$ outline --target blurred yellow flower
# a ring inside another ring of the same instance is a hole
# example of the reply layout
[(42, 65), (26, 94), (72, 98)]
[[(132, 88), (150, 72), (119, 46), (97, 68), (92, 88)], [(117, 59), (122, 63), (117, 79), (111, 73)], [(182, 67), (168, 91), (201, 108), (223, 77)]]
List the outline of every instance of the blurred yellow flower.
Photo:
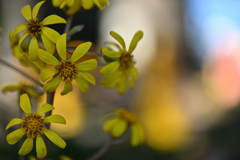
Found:
[(50, 123), (57, 123), (66, 124), (65, 120), (62, 116), (58, 115), (53, 115), (43, 118), (43, 114), (54, 109), (55, 108), (51, 105), (47, 103), (43, 104), (38, 110), (37, 112), (33, 114), (31, 110), (31, 106), (29, 98), (27, 94), (24, 94), (20, 96), (20, 105), (21, 109), (28, 115), (21, 119), (19, 118), (15, 118), (11, 120), (8, 124), (6, 128), (6, 130), (11, 127), (15, 125), (20, 124), (21, 128), (14, 131), (8, 134), (6, 138), (8, 143), (12, 145), (18, 142), (23, 136), (23, 135), (27, 135), (27, 137), (19, 151), (19, 155), (27, 155), (33, 148), (33, 140), (36, 136), (36, 144), (37, 158), (41, 158), (45, 157), (47, 153), (47, 149), (44, 141), (41, 135), (44, 133), (46, 137), (48, 137), (53, 143), (59, 147), (64, 149), (66, 145), (65, 141), (55, 133), (43, 127), (49, 122)]
[[(86, 80), (92, 84), (95, 85), (96, 82), (94, 77), (90, 74), (85, 71), (90, 71), (96, 68), (97, 66), (97, 61), (94, 59), (90, 59), (77, 64), (76, 63), (77, 59), (78, 60), (85, 55), (91, 46), (93, 44), (90, 42), (86, 42), (79, 45), (75, 50), (72, 55), (70, 59), (66, 57), (66, 38), (67, 34), (66, 33), (62, 35), (61, 35), (57, 41), (56, 46), (58, 53), (62, 60), (60, 61), (53, 56), (53, 55), (48, 52), (41, 49), (38, 50), (38, 54), (40, 59), (46, 63), (55, 66), (55, 69), (43, 69), (40, 74), (41, 80), (44, 82), (50, 78), (55, 75), (56, 77), (47, 82), (43, 87), (45, 91), (50, 92), (54, 92), (57, 88), (62, 80), (65, 84), (63, 91), (62, 90), (61, 95), (64, 95), (72, 91), (72, 83), (71, 83), (73, 79), (76, 80), (77, 84), (82, 92), (82, 93), (86, 93), (89, 89), (89, 84), (84, 80)], [(80, 78), (80, 76), (82, 77), (84, 78)]]
[(41, 6), (45, 1), (41, 1), (35, 5), (31, 14), (31, 8), (29, 4), (21, 9), (21, 12), (24, 17), (28, 22), (27, 24), (21, 24), (16, 27), (13, 36), (24, 30), (26, 30), (22, 36), (20, 37), (18, 45), (20, 50), (21, 51), (22, 51), (21, 46), (22, 41), (29, 35), (31, 35), (31, 40), (29, 46), (29, 56), (31, 60), (36, 60), (37, 58), (37, 51), (39, 47), (38, 42), (36, 36), (40, 36), (47, 51), (53, 54), (55, 47), (54, 42), (55, 44), (57, 40), (60, 35), (59, 33), (52, 29), (45, 26), (45, 25), (49, 25), (61, 23), (67, 23), (66, 20), (56, 15), (51, 15), (47, 17), (41, 22), (40, 23), (37, 17), (38, 12)]
[(144, 135), (140, 124), (137, 119), (135, 114), (132, 112), (124, 108), (120, 108), (108, 113), (105, 113), (107, 114), (103, 116), (111, 117), (104, 123), (103, 128), (104, 131), (111, 134), (112, 137), (116, 138), (120, 137), (125, 133), (129, 126), (131, 129), (131, 144), (132, 146), (136, 146), (142, 144), (144, 141)]
[(132, 90), (133, 89), (135, 80), (138, 76), (137, 70), (134, 65), (135, 63), (132, 53), (140, 39), (144, 36), (142, 31), (138, 31), (134, 36), (130, 44), (128, 51), (126, 49), (125, 43), (123, 39), (120, 35), (113, 31), (110, 32), (110, 33), (112, 37), (113, 37), (121, 44), (122, 48), (117, 44), (113, 42), (109, 42), (119, 49), (118, 51), (114, 51), (107, 48), (102, 48), (102, 53), (107, 57), (104, 59), (110, 59), (111, 61), (108, 65), (104, 66), (99, 72), (105, 79), (104, 79), (99, 83), (110, 89), (114, 88), (118, 88), (118, 90), (119, 94), (123, 94), (127, 91), (128, 84)]

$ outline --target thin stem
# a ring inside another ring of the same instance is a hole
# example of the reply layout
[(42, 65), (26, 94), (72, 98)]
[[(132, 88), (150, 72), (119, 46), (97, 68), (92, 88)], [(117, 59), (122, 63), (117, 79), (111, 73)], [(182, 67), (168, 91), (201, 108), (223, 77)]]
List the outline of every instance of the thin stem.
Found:
[(69, 31), (73, 20), (73, 16), (69, 16), (67, 19), (67, 23), (64, 30), (64, 33), (67, 33), (67, 35)]
[(101, 148), (93, 155), (89, 158), (86, 160), (97, 160), (98, 159), (110, 148), (114, 141), (114, 139), (111, 135), (110, 138), (107, 143), (104, 143), (106, 144), (101, 147), (103, 148)]
[(37, 80), (32, 77), (19, 68), (13, 65), (5, 60), (1, 58), (0, 57), (0, 62), (13, 69), (16, 71), (20, 72), (19, 73), (27, 78), (41, 87), (43, 87), (43, 84), (41, 83)]

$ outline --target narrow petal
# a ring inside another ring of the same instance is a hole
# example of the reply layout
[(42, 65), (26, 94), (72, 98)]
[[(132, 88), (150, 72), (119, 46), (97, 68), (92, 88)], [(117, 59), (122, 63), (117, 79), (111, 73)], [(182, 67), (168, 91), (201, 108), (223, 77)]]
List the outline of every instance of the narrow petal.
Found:
[(99, 73), (103, 76), (105, 76), (113, 74), (120, 66), (120, 62), (119, 61), (116, 61), (112, 62), (108, 64), (102, 68), (100, 69)]
[(60, 63), (58, 59), (56, 58), (50, 53), (42, 49), (38, 49), (38, 55), (41, 60), (46, 63), (49, 64), (56, 66), (57, 65)]
[(14, 37), (15, 36), (20, 32), (26, 29), (27, 29), (27, 28), (26, 24), (21, 24), (17, 26), (14, 31), (13, 36)]
[(26, 114), (31, 115), (31, 106), (29, 98), (27, 94), (22, 94), (20, 97), (20, 106), (21, 108)]
[(119, 94), (124, 94), (126, 92), (127, 88), (127, 75), (125, 74), (119, 76), (118, 86), (118, 90)]
[(43, 3), (45, 3), (45, 1), (41, 1), (35, 5), (32, 12), (33, 19), (35, 19), (36, 18), (40, 8)]
[(134, 36), (130, 44), (128, 52), (130, 52), (130, 53), (135, 49), (137, 44), (139, 41), (140, 40), (141, 40), (143, 36), (143, 32), (142, 31), (138, 31)]
[(26, 155), (31, 152), (31, 151), (33, 148), (33, 138), (29, 137), (27, 137), (27, 138), (24, 142), (20, 150), (19, 151), (19, 155)]
[(66, 6), (67, 3), (66, 0), (62, 2), (59, 8), (62, 9)]
[(63, 1), (64, 0), (52, 0), (52, 3), (54, 7), (59, 7)]
[(38, 115), (42, 115), (46, 113), (46, 112), (53, 111), (51, 110), (56, 109), (50, 104), (46, 103), (44, 104), (38, 109), (37, 113)]
[(36, 148), (37, 156), (38, 158), (42, 158), (46, 156), (47, 152), (47, 149), (44, 141), (42, 137), (41, 136), (37, 136), (36, 139)]
[(41, 36), (44, 46), (47, 52), (48, 52), (52, 54), (54, 53), (55, 49), (55, 45), (50, 39), (45, 36), (46, 35), (42, 33)]
[(29, 34), (30, 33), (26, 32), (20, 37), (19, 41), (18, 46), (20, 52), (22, 52), (21, 45), (21, 44), (23, 41)]
[(103, 126), (103, 130), (106, 132), (111, 132), (111, 131), (113, 128), (113, 126), (121, 121), (121, 118), (117, 117), (113, 117), (115, 118), (112, 118), (105, 122)]
[(86, 72), (79, 72), (81, 71), (77, 72), (86, 80), (92, 84), (95, 85), (96, 83), (96, 81), (94, 77), (90, 74)]
[(75, 0), (68, 0), (67, 3), (68, 6), (71, 7), (73, 5), (74, 1)]
[(22, 121), (23, 123), (23, 120), (18, 118), (15, 118), (11, 120), (8, 124), (6, 128), (6, 130), (11, 127), (15, 125), (20, 124)]
[(60, 82), (61, 82), (61, 79), (60, 79), (56, 77), (57, 78), (54, 78), (49, 81), (44, 85), (43, 89), (47, 92), (54, 92), (57, 88), (58, 87)]
[(24, 6), (21, 10), (21, 12), (25, 19), (28, 21), (32, 18), (31, 9), (30, 5), (28, 5)]
[(117, 125), (113, 127), (113, 129), (111, 133), (112, 136), (117, 138), (118, 137), (122, 136), (122, 134), (126, 131), (128, 124), (125, 120), (121, 120)]
[(66, 13), (69, 17), (70, 16), (74, 15), (77, 11), (79, 11), (82, 5), (82, 1), (78, 0), (75, 0), (74, 4), (66, 11)]
[(122, 52), (116, 51), (112, 51), (107, 48), (103, 48), (102, 51), (103, 54), (108, 57), (113, 58), (120, 58), (122, 54)]
[(141, 126), (140, 128), (139, 124), (135, 124), (131, 125), (131, 144), (132, 146), (136, 146), (144, 142), (143, 132)]
[(61, 60), (66, 60), (66, 38), (67, 34), (65, 33), (61, 35), (58, 39), (56, 44), (56, 48), (60, 57), (63, 59)]
[(58, 123), (62, 124), (66, 124), (66, 121), (62, 116), (58, 115), (54, 114), (56, 115), (47, 116), (49, 117), (44, 118), (44, 122)]
[(66, 147), (66, 142), (59, 136), (55, 133), (51, 131), (46, 129), (46, 130), (43, 131), (43, 132), (54, 144), (63, 149)]
[(86, 81), (81, 78), (77, 76), (75, 79), (77, 83), (77, 84), (79, 87), (82, 93), (86, 93), (89, 89), (89, 85)]
[(39, 47), (38, 44), (38, 42), (35, 36), (32, 36), (32, 38), (29, 45), (29, 58), (32, 60), (36, 60), (38, 57), (38, 53), (37, 55)]
[(137, 77), (138, 77), (138, 73), (136, 68), (133, 66), (131, 69), (130, 73), (131, 75), (129, 83), (130, 88), (133, 89), (134, 88), (134, 84)]
[(124, 51), (125, 49), (126, 51), (126, 47), (125, 42), (121, 36), (117, 33), (113, 31), (110, 32), (110, 33), (112, 37), (114, 37), (122, 46)]
[(6, 138), (7, 142), (11, 145), (15, 144), (16, 143), (23, 137), (24, 133), (23, 129), (21, 128), (19, 129), (18, 129), (8, 134)]
[(5, 94), (8, 92), (10, 92), (19, 91), (20, 87), (19, 85), (6, 85), (8, 86), (4, 86), (2, 89), (2, 93)]
[(75, 62), (76, 61), (80, 59), (81, 57), (85, 55), (90, 48), (92, 44), (91, 42), (86, 42), (81, 44), (75, 49), (75, 52), (74, 50), (73, 54), (71, 58), (71, 61)]
[(101, 81), (100, 80), (100, 84), (105, 85), (109, 84), (113, 82), (116, 82), (118, 78), (119, 74), (119, 70), (118, 70), (112, 74), (108, 76), (104, 79)]
[(88, 10), (92, 8), (94, 4), (93, 5), (93, 0), (83, 0), (82, 3), (83, 8), (86, 10)]
[(52, 42), (56, 43), (58, 38), (60, 37), (60, 34), (56, 31), (52, 29), (47, 27), (43, 27), (42, 30), (43, 34), (45, 34), (47, 38), (49, 38)]
[(71, 81), (66, 81), (64, 87), (63, 92), (62, 90), (61, 95), (65, 95), (73, 90)]
[(91, 59), (87, 60), (83, 62), (77, 64), (76, 66), (79, 70), (80, 71), (90, 71), (96, 68), (97, 66), (97, 60), (95, 59)]
[(56, 74), (58, 72), (54, 69), (42, 69), (40, 75), (41, 80), (44, 82)]
[(66, 24), (68, 22), (66, 20), (59, 16), (54, 14), (53, 14), (51, 15), (50, 15), (43, 20), (42, 23), (43, 25), (47, 25), (56, 24), (62, 23)]

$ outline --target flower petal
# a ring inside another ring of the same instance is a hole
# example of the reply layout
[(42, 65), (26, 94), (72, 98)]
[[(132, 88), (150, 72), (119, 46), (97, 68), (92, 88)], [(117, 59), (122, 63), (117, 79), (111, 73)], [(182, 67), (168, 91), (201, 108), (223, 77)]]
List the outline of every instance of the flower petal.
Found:
[(20, 124), (22, 121), (23, 123), (23, 120), (19, 118), (15, 118), (11, 120), (8, 124), (6, 128), (6, 130), (11, 127), (15, 125)]
[(21, 12), (25, 19), (28, 21), (31, 19), (32, 19), (31, 9), (30, 5), (28, 5), (24, 6), (21, 10)]
[(19, 41), (18, 46), (20, 52), (22, 52), (21, 45), (21, 44), (23, 41), (29, 34), (30, 33), (26, 32), (20, 37)]
[(81, 44), (75, 49), (75, 50), (72, 55), (71, 60), (72, 61), (74, 62), (78, 60), (87, 53), (87, 52), (90, 48), (92, 44), (91, 42), (86, 42)]
[(6, 85), (8, 86), (4, 86), (2, 89), (2, 93), (5, 94), (8, 92), (19, 91), (20, 87), (19, 85)]
[(120, 62), (119, 61), (116, 61), (112, 62), (108, 64), (102, 68), (100, 69), (99, 73), (103, 76), (107, 76), (113, 74), (120, 66)]
[(93, 5), (93, 0), (83, 0), (82, 3), (83, 8), (86, 10), (88, 10), (93, 7), (94, 3)]
[(49, 64), (56, 66), (57, 65), (60, 63), (57, 58), (56, 58), (50, 53), (42, 49), (38, 49), (38, 55), (41, 60), (46, 63)]
[(20, 32), (26, 29), (27, 29), (27, 28), (26, 24), (21, 24), (17, 26), (14, 31), (13, 36), (14, 37), (15, 36)]
[(131, 144), (132, 146), (136, 146), (142, 143), (143, 143), (144, 140), (142, 128), (138, 125), (140, 124), (134, 124), (132, 125), (131, 126)]
[(77, 64), (76, 66), (79, 70), (80, 71), (90, 71), (96, 68), (97, 67), (97, 63), (96, 59), (91, 59), (87, 60), (83, 62)]
[(44, 141), (42, 137), (41, 136), (37, 136), (36, 139), (36, 148), (37, 156), (38, 158), (42, 158), (46, 156), (47, 152), (47, 149)]
[(42, 33), (46, 35), (47, 39), (48, 38), (55, 43), (57, 42), (57, 40), (60, 36), (60, 34), (56, 31), (52, 29), (47, 27), (43, 27), (42, 29)]
[(121, 136), (122, 136), (122, 134), (126, 131), (128, 124), (125, 120), (121, 120), (117, 125), (113, 127), (111, 134), (113, 137), (117, 138)]
[(46, 130), (43, 131), (43, 132), (54, 144), (63, 149), (66, 147), (66, 142), (59, 136), (55, 133), (51, 131), (46, 129)]
[(54, 114), (56, 115), (47, 116), (49, 117), (44, 118), (44, 122), (58, 123), (62, 124), (66, 124), (66, 121), (62, 116), (58, 115)]
[(64, 87), (63, 91), (61, 93), (62, 96), (65, 95), (73, 90), (71, 81), (66, 81)]
[(44, 46), (47, 52), (48, 52), (52, 54), (53, 54), (55, 50), (55, 45), (50, 39), (46, 37), (46, 35), (42, 33), (41, 36)]
[(133, 89), (134, 88), (134, 84), (137, 77), (138, 77), (138, 73), (136, 68), (133, 66), (130, 71), (131, 75), (129, 83), (130, 88)]
[(66, 13), (69, 17), (70, 16), (74, 15), (79, 9), (80, 11), (80, 9), (82, 5), (81, 3), (83, 2), (79, 0), (75, 0), (74, 4), (66, 11)]
[(29, 58), (32, 60), (36, 60), (38, 58), (38, 54), (37, 53), (39, 48), (38, 43), (38, 42), (35, 36), (32, 36), (32, 38), (29, 45)]
[(130, 53), (135, 49), (137, 44), (139, 41), (140, 40), (141, 40), (143, 36), (143, 32), (142, 31), (138, 31), (134, 36), (130, 44), (128, 52), (130, 52)]
[(29, 137), (27, 137), (27, 138), (24, 142), (20, 150), (19, 151), (19, 155), (27, 155), (33, 148), (33, 138)]
[(54, 14), (47, 16), (42, 22), (43, 25), (47, 25), (56, 24), (62, 23), (66, 24), (68, 22), (66, 20), (59, 16)]
[(116, 39), (122, 46), (124, 51), (126, 50), (126, 47), (125, 42), (121, 36), (117, 33), (113, 31), (112, 32), (111, 30), (110, 35)]
[(61, 60), (66, 60), (66, 38), (67, 34), (65, 33), (61, 35), (58, 39), (56, 44), (56, 48), (60, 57), (63, 59)]
[(23, 137), (24, 133), (23, 129), (21, 128), (19, 129), (18, 129), (8, 134), (6, 138), (7, 142), (11, 145), (15, 144), (16, 143)]
[(81, 71), (77, 72), (86, 80), (92, 84), (95, 85), (96, 83), (96, 81), (94, 77), (90, 74), (86, 72), (79, 72)]
[(103, 126), (103, 130), (106, 132), (111, 132), (113, 128), (113, 126), (121, 121), (121, 118), (117, 117), (113, 117), (115, 118), (112, 118), (106, 121)]
[(124, 94), (126, 92), (127, 88), (127, 74), (124, 74), (124, 73), (119, 76), (118, 86), (118, 90), (119, 94)]
[(70, 8), (73, 4), (74, 2), (74, 0), (67, 0), (67, 4)]
[(122, 54), (122, 52), (116, 51), (112, 51), (107, 48), (102, 48), (102, 53), (106, 56), (112, 58), (120, 58)]
[(49, 81), (44, 85), (43, 89), (47, 92), (54, 92), (57, 88), (58, 87), (60, 82), (61, 82), (61, 79), (60, 79), (56, 77), (57, 78), (54, 78)]
[(62, 9), (66, 6), (67, 3), (66, 0), (62, 2), (59, 8)]
[(40, 75), (41, 80), (44, 82), (56, 74), (58, 72), (54, 69), (42, 69)]
[(99, 9), (100, 10), (101, 10), (106, 6), (108, 5), (108, 1), (106, 0), (101, 0), (103, 1), (97, 0), (93, 0), (95, 4), (96, 4)]
[(43, 3), (45, 3), (45, 1), (41, 1), (35, 5), (32, 12), (33, 19), (35, 19), (36, 18), (40, 8)]
[(31, 106), (29, 98), (27, 94), (22, 94), (20, 97), (20, 106), (21, 108), (26, 114), (31, 115)]
[(52, 3), (54, 7), (59, 7), (60, 5), (63, 1), (64, 0), (52, 0)]
[(51, 110), (56, 109), (50, 104), (46, 103), (44, 104), (38, 109), (37, 113), (38, 115), (42, 115), (46, 113), (46, 112), (53, 111)]
[(118, 69), (117, 71), (110, 75), (106, 77), (106, 78), (101, 81), (100, 80), (100, 84), (105, 85), (107, 85), (113, 82), (116, 82), (118, 78), (120, 72), (119, 71)]
[(89, 85), (86, 81), (81, 78), (77, 76), (75, 79), (77, 83), (77, 84), (79, 87), (82, 93), (86, 93), (89, 89)]

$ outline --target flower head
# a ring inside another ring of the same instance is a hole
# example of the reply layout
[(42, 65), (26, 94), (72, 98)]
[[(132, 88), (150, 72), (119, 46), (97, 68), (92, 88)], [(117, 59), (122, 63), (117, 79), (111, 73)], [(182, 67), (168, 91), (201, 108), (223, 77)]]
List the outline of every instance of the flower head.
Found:
[(31, 35), (31, 38), (29, 46), (29, 55), (30, 59), (35, 60), (37, 59), (37, 51), (39, 47), (38, 42), (36, 36), (40, 36), (47, 51), (53, 54), (55, 47), (54, 42), (55, 44), (57, 40), (60, 35), (59, 33), (52, 29), (45, 26), (46, 25), (56, 24), (61, 23), (67, 23), (66, 20), (56, 15), (51, 15), (47, 17), (46, 17), (41, 23), (37, 17), (38, 12), (41, 6), (45, 1), (40, 1), (40, 2), (36, 4), (31, 13), (31, 8), (29, 4), (21, 9), (21, 12), (24, 17), (28, 22), (25, 24), (21, 24), (16, 27), (14, 32), (14, 36), (20, 32), (24, 30), (25, 30), (24, 34), (20, 37), (18, 45), (18, 46), (21, 52), (22, 51), (21, 46), (21, 44), (25, 38), (29, 35)]
[(91, 42), (86, 42), (79, 45), (73, 53), (70, 59), (66, 57), (66, 34), (62, 34), (58, 39), (56, 44), (56, 48), (62, 60), (60, 61), (48, 52), (41, 49), (38, 50), (38, 54), (41, 60), (47, 63), (55, 66), (55, 69), (43, 69), (40, 74), (41, 80), (45, 82), (47, 80), (52, 76), (56, 77), (52, 79), (46, 83), (43, 87), (45, 91), (50, 92), (54, 92), (57, 88), (60, 82), (63, 81), (65, 84), (63, 91), (62, 90), (61, 95), (64, 95), (72, 91), (72, 80), (75, 80), (80, 89), (83, 93), (86, 93), (89, 89), (89, 85), (85, 80), (89, 81), (91, 84), (95, 85), (96, 82), (94, 77), (90, 74), (85, 71), (90, 71), (96, 68), (98, 62), (94, 59), (90, 59), (77, 64), (76, 61), (77, 61), (86, 54), (89, 49), (91, 46)]
[(122, 47), (115, 43), (110, 43), (116, 46), (119, 50), (117, 51), (109, 50), (108, 48), (104, 48), (103, 47), (102, 52), (106, 57), (111, 59), (111, 62), (107, 65), (102, 68), (99, 72), (106, 79), (104, 79), (99, 83), (111, 89), (114, 88), (118, 88), (118, 92), (121, 94), (125, 93), (127, 89), (128, 84), (132, 90), (133, 89), (135, 80), (138, 76), (137, 70), (134, 65), (135, 63), (134, 58), (132, 53), (140, 39), (144, 36), (142, 31), (138, 31), (134, 36), (130, 44), (128, 51), (126, 49), (125, 43), (123, 39), (120, 35), (113, 31), (109, 33), (120, 43)]
[(48, 122), (66, 124), (65, 120), (62, 116), (58, 115), (53, 115), (43, 118), (43, 114), (54, 109), (54, 108), (51, 104), (46, 103), (41, 106), (36, 113), (32, 113), (31, 108), (30, 102), (29, 98), (27, 94), (24, 94), (20, 96), (20, 106), (21, 108), (27, 115), (21, 119), (19, 118), (15, 118), (11, 120), (8, 124), (6, 128), (6, 130), (11, 127), (15, 125), (20, 124), (21, 126), (22, 127), (8, 134), (6, 138), (8, 143), (12, 145), (18, 142), (23, 136), (23, 135), (27, 135), (27, 137), (18, 153), (21, 155), (27, 155), (33, 148), (33, 140), (36, 136), (36, 146), (37, 156), (38, 158), (42, 158), (46, 156), (47, 152), (46, 146), (41, 135), (43, 134), (47, 137), (56, 145), (61, 148), (65, 148), (66, 144), (64, 140), (55, 133), (49, 130), (44, 127)]
[(144, 142), (144, 137), (143, 132), (141, 126), (138, 121), (135, 114), (132, 112), (124, 108), (120, 108), (106, 114), (105, 116), (110, 117), (104, 124), (103, 126), (103, 130), (108, 133), (110, 133), (112, 137), (117, 138), (122, 136), (130, 126), (131, 129), (131, 144), (132, 146), (136, 146)]

